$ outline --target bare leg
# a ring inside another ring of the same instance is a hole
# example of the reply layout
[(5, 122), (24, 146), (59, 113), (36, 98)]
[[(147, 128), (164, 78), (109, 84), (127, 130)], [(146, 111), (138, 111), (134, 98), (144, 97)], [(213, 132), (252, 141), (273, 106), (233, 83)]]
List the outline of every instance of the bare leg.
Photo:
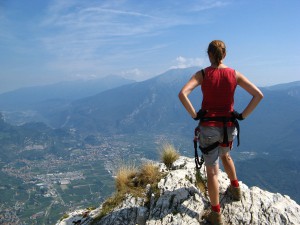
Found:
[(210, 199), (211, 205), (215, 206), (219, 204), (219, 191), (218, 174), (219, 166), (218, 164), (214, 166), (206, 166), (207, 174), (207, 181), (208, 191)]
[(223, 155), (222, 154), (221, 158), (225, 171), (226, 172), (228, 176), (231, 181), (233, 180), (237, 180), (237, 177), (234, 163), (232, 159), (229, 154), (230, 153), (227, 153)]

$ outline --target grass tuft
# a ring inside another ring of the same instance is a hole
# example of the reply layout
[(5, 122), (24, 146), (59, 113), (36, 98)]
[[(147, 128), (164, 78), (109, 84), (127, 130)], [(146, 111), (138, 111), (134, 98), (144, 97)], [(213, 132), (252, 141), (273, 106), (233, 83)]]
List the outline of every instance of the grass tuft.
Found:
[(115, 184), (117, 192), (126, 192), (128, 188), (133, 186), (133, 178), (137, 176), (138, 170), (134, 165), (122, 165), (118, 170), (116, 174)]
[(125, 198), (126, 194), (129, 194), (135, 197), (140, 197), (145, 196), (144, 190), (147, 184), (150, 184), (150, 192), (157, 194), (159, 190), (157, 186), (158, 182), (159, 182), (163, 175), (159, 170), (159, 167), (153, 163), (149, 162), (141, 165), (139, 169), (137, 167), (133, 166), (124, 165), (119, 168), (116, 174), (115, 183), (116, 188), (116, 192), (102, 204), (102, 208), (100, 213), (93, 220), (92, 225), (99, 221), (105, 216), (114, 210)]
[(165, 164), (168, 169), (170, 169), (173, 163), (179, 158), (179, 154), (176, 150), (173, 145), (167, 143), (163, 145), (161, 155), (161, 159), (164, 164)]
[(147, 162), (141, 166), (140, 171), (138, 175), (137, 179), (139, 186), (144, 187), (148, 184), (150, 184), (157, 183), (161, 178), (161, 174), (159, 170), (158, 166), (151, 162)]

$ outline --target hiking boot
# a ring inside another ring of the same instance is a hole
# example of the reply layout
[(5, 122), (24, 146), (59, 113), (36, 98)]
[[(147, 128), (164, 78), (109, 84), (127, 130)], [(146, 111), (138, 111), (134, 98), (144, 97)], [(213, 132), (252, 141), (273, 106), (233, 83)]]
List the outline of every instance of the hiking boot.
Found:
[(231, 184), (228, 188), (228, 193), (230, 194), (234, 201), (240, 201), (242, 196), (240, 187), (233, 187)]
[(211, 210), (204, 215), (203, 216), (202, 218), (206, 220), (208, 222), (213, 225), (224, 225), (223, 219), (222, 218), (221, 213), (216, 212), (212, 210)]

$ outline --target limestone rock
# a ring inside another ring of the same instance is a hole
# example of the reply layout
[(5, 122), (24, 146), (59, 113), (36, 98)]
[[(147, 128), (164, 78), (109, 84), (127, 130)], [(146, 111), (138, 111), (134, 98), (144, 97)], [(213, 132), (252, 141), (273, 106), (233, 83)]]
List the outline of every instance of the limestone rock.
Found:
[[(103, 225), (184, 225), (208, 224), (201, 217), (205, 211), (210, 207), (209, 200), (206, 193), (199, 190), (196, 186), (196, 173), (194, 159), (184, 157), (180, 157), (174, 164), (172, 168), (167, 174), (158, 184), (160, 192), (160, 196), (151, 195), (150, 201), (142, 198), (135, 198), (128, 195), (124, 201), (110, 213), (94, 224)], [(300, 224), (300, 206), (294, 201), (287, 196), (262, 190), (256, 187), (249, 188), (241, 182), (239, 183), (243, 193), (241, 201), (237, 202), (232, 201), (226, 190), (230, 182), (227, 176), (224, 172), (220, 171), (219, 179), (220, 187), (220, 200), (223, 217), (227, 224), (238, 225), (242, 224), (249, 225), (279, 225), (283, 224), (296, 225)], [(86, 225), (90, 224), (96, 216), (101, 210), (101, 206), (93, 211), (85, 212), (81, 211), (70, 213), (69, 217), (57, 223), (57, 225), (70, 225), (76, 224), (76, 221)], [(161, 170), (167, 170), (164, 166), (160, 165)], [(202, 168), (201, 173), (203, 177), (205, 173)]]

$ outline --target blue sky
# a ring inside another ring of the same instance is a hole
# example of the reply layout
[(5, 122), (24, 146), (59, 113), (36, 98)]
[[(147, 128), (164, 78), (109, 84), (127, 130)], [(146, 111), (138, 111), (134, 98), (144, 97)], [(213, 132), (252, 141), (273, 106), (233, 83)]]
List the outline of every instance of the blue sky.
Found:
[(160, 74), (172, 68), (181, 68), (193, 66), (205, 67), (209, 65), (206, 53), (207, 46), (211, 40), (220, 39), (227, 44), (227, 56), (224, 63), (238, 70), (259, 86), (263, 86), (300, 80), (300, 13), (300, 0), (292, 0), (161, 0), (154, 1), (146, 0), (32, 0), (28, 1), (16, 0), (0, 0), (0, 93), (22, 87), (53, 83), (66, 80), (83, 79), (92, 79), (109, 75), (119, 75), (140, 81)]

